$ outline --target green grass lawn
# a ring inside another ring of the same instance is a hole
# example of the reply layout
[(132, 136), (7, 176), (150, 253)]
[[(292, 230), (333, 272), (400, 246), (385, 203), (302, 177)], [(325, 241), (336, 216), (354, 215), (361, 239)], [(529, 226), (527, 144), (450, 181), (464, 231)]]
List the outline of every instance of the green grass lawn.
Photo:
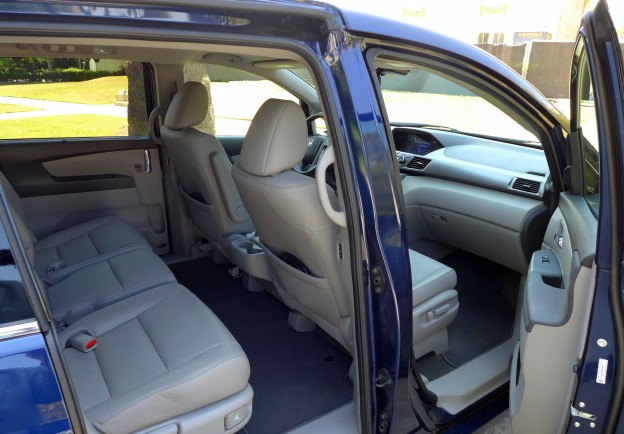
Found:
[(114, 76), (112, 77), (105, 77), (87, 81), (81, 82), (45, 83), (0, 85), (0, 96), (18, 97), (56, 101), (87, 104), (113, 104), (117, 93), (121, 90), (127, 89), (128, 85), (126, 76)]
[(0, 114), (11, 113), (23, 112), (40, 110), (39, 108), (22, 106), (18, 105), (10, 104), (0, 104)]
[(52, 116), (6, 120), (0, 120), (0, 139), (43, 138), (116, 136), (121, 135), (127, 136), (127, 132), (124, 128), (127, 124), (126, 120), (118, 117), (91, 115), (64, 115), (62, 116)]

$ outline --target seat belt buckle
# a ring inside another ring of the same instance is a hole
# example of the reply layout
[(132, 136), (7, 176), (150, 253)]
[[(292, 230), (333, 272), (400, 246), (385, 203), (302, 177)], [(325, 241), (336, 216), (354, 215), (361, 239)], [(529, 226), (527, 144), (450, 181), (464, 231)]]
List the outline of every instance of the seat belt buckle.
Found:
[(58, 260), (48, 265), (47, 272), (48, 273), (52, 273), (57, 271), (62, 268), (64, 268), (65, 265), (63, 260)]
[(93, 350), (97, 347), (98, 343), (96, 338), (86, 333), (82, 332), (72, 337), (69, 341), (69, 345), (74, 348), (84, 353), (89, 352)]

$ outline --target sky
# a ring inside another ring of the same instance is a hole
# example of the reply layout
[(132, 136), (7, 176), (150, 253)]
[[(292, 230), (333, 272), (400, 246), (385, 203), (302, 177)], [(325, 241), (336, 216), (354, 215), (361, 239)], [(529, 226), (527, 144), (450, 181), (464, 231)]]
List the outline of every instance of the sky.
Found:
[(608, 2), (611, 14), (617, 29), (624, 27), (624, 1), (620, 0), (612, 0)]

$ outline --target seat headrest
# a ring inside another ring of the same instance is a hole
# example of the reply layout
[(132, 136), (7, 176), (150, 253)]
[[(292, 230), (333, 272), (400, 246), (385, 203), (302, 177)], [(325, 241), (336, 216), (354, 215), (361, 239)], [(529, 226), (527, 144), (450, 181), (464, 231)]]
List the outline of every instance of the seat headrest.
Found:
[(208, 108), (208, 95), (205, 86), (200, 82), (189, 81), (184, 84), (179, 91), (175, 94), (166, 114), (164, 124), (168, 128), (176, 130), (191, 127), (199, 124), (205, 119)]
[(307, 145), (307, 129), (305, 116), (301, 108), (295, 102), (284, 100), (268, 99), (260, 108), (254, 117), (244, 141), (239, 161), (240, 168), (249, 173), (259, 176), (270, 176), (292, 168), (301, 161), (305, 153)]

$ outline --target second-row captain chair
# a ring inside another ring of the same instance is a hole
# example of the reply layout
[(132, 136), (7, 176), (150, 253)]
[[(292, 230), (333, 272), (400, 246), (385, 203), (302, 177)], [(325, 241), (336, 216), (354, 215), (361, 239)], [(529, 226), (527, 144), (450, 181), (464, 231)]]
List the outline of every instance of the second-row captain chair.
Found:
[[(244, 142), (239, 161), (234, 165), (232, 174), (266, 251), (274, 282), (283, 301), (290, 307), (300, 311), (351, 352), (353, 346), (351, 318), (353, 293), (348, 265), (350, 259), (343, 229), (328, 216), (321, 201), (318, 188), (324, 183), (291, 170), (303, 157), (307, 144), (306, 120), (301, 108), (291, 101), (271, 99), (264, 103), (254, 118)], [(439, 262), (413, 251), (409, 251), (412, 285), (413, 346), (415, 355), (419, 357), (429, 352), (442, 353), (448, 346), (447, 328), (457, 316), (459, 305), (457, 292), (454, 288), (457, 280), (455, 271)], [(331, 207), (336, 208), (338, 199), (334, 191), (327, 187), (327, 194)]]
[(207, 239), (217, 250), (230, 259), (229, 251), (232, 240), (252, 232), (254, 228), (233, 181), (231, 173), (232, 165), (222, 145), (216, 137), (195, 127), (205, 119), (208, 108), (208, 95), (205, 87), (202, 83), (189, 81), (185, 83), (175, 95), (166, 114), (161, 131), (161, 136), (177, 175), (181, 192), (191, 220), (199, 234)]
[[(352, 346), (351, 312), (352, 308), (352, 288), (343, 284), (337, 246), (340, 229), (326, 214), (321, 205), (315, 179), (296, 172), (292, 168), (303, 158), (307, 145), (307, 129), (305, 116), (301, 108), (292, 101), (269, 99), (259, 109), (252, 122), (244, 142), (239, 161), (234, 166), (232, 174), (244, 203), (250, 214), (267, 255), (274, 283), (280, 296), (287, 305), (305, 315), (349, 350)], [(334, 191), (327, 192), (336, 200)]]

